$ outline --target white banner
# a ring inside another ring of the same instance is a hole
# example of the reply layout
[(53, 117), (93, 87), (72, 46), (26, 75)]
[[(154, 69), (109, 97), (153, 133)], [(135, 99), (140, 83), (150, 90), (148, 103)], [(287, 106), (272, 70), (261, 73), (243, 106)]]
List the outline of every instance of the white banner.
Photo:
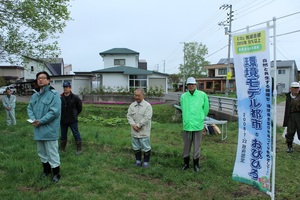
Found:
[(272, 99), (272, 82), (270, 72), (269, 37), (268, 29), (261, 29), (245, 33), (233, 35), (233, 45), (234, 65), (237, 91), (238, 105), (238, 121), (239, 125), (238, 142), (236, 157), (232, 178), (237, 181), (253, 185), (263, 192), (270, 192), (270, 176), (272, 167), (271, 148), (271, 121)]

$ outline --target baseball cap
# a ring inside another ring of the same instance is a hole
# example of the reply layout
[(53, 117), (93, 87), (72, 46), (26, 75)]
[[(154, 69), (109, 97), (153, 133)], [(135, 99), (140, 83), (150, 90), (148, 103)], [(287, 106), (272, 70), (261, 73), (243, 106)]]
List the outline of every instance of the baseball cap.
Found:
[(291, 85), (291, 87), (298, 88), (300, 87), (300, 86), (299, 82), (292, 82)]
[(195, 78), (191, 77), (189, 77), (186, 82), (186, 84), (196, 84), (196, 82)]
[(63, 87), (71, 87), (71, 83), (68, 81), (67, 81), (63, 83)]

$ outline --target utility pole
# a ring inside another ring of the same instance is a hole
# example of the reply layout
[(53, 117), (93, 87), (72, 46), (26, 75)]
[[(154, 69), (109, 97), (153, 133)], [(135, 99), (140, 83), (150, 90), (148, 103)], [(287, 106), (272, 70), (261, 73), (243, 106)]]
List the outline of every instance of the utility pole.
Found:
[(165, 74), (165, 60), (163, 60), (163, 71)]
[(183, 76), (183, 92), (185, 92), (185, 82), (186, 78), (185, 75), (186, 77), (185, 63), (185, 42), (182, 44), (184, 44), (183, 53), (184, 53), (183, 60), (183, 73), (184, 71)]
[(186, 77), (185, 71), (185, 42), (182, 42), (180, 43), (184, 45), (183, 48), (183, 78), (182, 82), (183, 86), (182, 84), (183, 88), (182, 91), (185, 92), (185, 82), (186, 78), (185, 75)]
[(232, 17), (233, 17), (232, 5), (226, 4), (223, 5), (219, 8), (222, 9), (226, 9), (226, 11), (229, 7), (229, 13), (227, 13), (227, 20), (223, 22), (221, 22), (217, 25), (229, 26), (227, 27), (225, 27), (225, 34), (228, 34), (228, 50), (227, 67), (226, 86), (225, 89), (225, 96), (228, 97), (229, 87), (229, 81), (231, 78), (231, 73), (230, 66), (231, 66), (230, 62), (230, 58), (231, 42), (231, 22), (233, 21)]

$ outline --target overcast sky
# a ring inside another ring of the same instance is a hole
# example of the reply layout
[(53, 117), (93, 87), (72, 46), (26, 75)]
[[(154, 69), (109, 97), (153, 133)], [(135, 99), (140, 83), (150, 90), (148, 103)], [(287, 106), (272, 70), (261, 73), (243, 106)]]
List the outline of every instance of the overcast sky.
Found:
[[(277, 35), (285, 34), (291, 32), (295, 33), (277, 37), (277, 60), (296, 60), (298, 68), (300, 68), (300, 0), (231, 0), (227, 1), (213, 0), (208, 1), (194, 0), (111, 0), (107, 1), (97, 0), (73, 0), (70, 9), (73, 20), (68, 22), (63, 34), (59, 37), (59, 44), (65, 64), (72, 64), (73, 71), (89, 71), (103, 69), (103, 61), (99, 53), (113, 48), (127, 48), (140, 53), (140, 59), (145, 59), (148, 64), (148, 70), (156, 70), (167, 73), (178, 73), (178, 67), (183, 61), (183, 42), (197, 42), (206, 45), (209, 52), (206, 59), (215, 65), (221, 58), (227, 58), (228, 52), (228, 36), (224, 34), (224, 26), (217, 25), (221, 22), (226, 20), (229, 9), (219, 9), (224, 4), (232, 5), (233, 14), (232, 31), (236, 33), (250, 25), (250, 30), (266, 27), (265, 22), (271, 20), (276, 16), (276, 31)], [(269, 35), (273, 36), (272, 28)], [(274, 55), (271, 51), (271, 60)], [(262, 23), (263, 25), (253, 26)]]

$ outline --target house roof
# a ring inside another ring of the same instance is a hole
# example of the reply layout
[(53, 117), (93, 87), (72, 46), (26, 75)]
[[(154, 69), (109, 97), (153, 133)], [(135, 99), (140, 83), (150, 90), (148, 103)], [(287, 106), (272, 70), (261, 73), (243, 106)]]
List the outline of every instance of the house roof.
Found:
[(44, 63), (50, 71), (52, 74), (53, 75), (62, 75), (61, 66), (61, 64), (64, 65), (63, 60), (63, 58), (47, 58), (49, 59), (44, 58), (38, 59), (27, 56), (22, 56), (25, 58), (36, 61), (37, 62)]
[(153, 74), (153, 71), (146, 70), (133, 67), (125, 66), (118, 66), (116, 67), (107, 68), (100, 70), (92, 71), (92, 73), (121, 73), (125, 75), (149, 75)]
[[(288, 67), (293, 66), (294, 63), (296, 66), (295, 60), (277, 60), (276, 62), (276, 66), (279, 67)], [(274, 61), (271, 61), (271, 67), (275, 66), (274, 65)]]
[(139, 52), (134, 51), (127, 48), (112, 48), (112, 49), (98, 53), (100, 54), (100, 56), (106, 55), (110, 55), (125, 54), (138, 54), (139, 56)]
[(21, 66), (11, 65), (1, 65), (0, 68), (3, 69), (19, 69), (17, 68), (21, 69), (23, 69), (25, 68)]
[[(221, 58), (217, 64), (228, 64), (228, 58)], [(230, 63), (232, 63), (233, 65), (234, 61), (233, 58), (230, 58)]]

